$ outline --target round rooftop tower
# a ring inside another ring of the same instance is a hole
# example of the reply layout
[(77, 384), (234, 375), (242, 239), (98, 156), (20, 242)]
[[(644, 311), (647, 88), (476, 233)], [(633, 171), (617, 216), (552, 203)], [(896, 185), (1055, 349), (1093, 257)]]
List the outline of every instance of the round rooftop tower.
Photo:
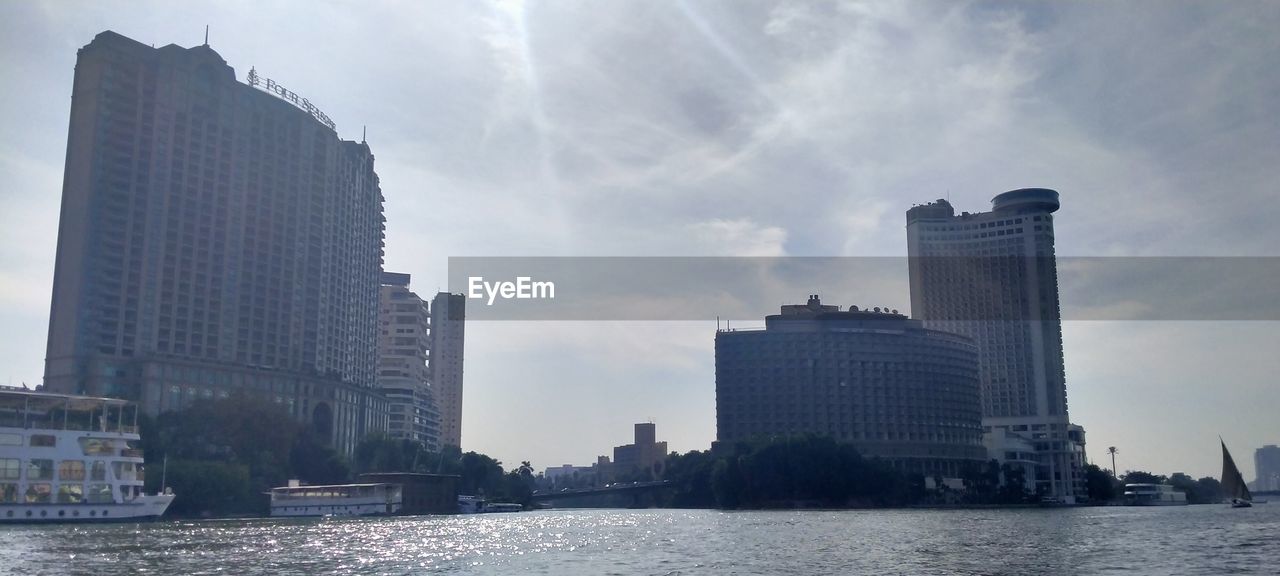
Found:
[(1024, 188), (1006, 192), (998, 195), (992, 199), (992, 211), (1035, 211), (1054, 212), (1060, 207), (1058, 191), (1045, 188)]

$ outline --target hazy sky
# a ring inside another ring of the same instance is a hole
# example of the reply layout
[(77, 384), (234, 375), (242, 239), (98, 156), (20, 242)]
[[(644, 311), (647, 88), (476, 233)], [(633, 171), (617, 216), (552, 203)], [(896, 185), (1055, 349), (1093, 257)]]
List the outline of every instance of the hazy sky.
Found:
[[(913, 204), (948, 196), (958, 210), (986, 210), (992, 195), (1018, 187), (1046, 186), (1062, 192), (1056, 227), (1060, 256), (1280, 256), (1280, 2), (919, 3), (713, 2), (224, 2), (206, 6), (184, 2), (0, 2), (0, 381), (37, 383), (42, 374), (72, 79), (77, 49), (107, 28), (154, 46), (200, 44), (208, 23), (211, 43), (242, 79), (251, 67), (313, 101), (337, 123), (340, 136), (358, 140), (365, 125), (387, 201), (387, 268), (412, 274), (420, 294), (445, 287), (448, 256), (686, 255), (904, 256), (904, 211)], [(713, 322), (472, 322), (467, 327), (463, 448), (536, 465), (585, 464), (631, 438), (631, 424), (652, 419), (673, 450), (706, 449), (714, 438)], [(1274, 322), (1067, 322), (1064, 327), (1071, 419), (1087, 428), (1089, 455), (1101, 465), (1108, 445), (1120, 447), (1119, 468), (1218, 476), (1220, 433), (1252, 480), (1254, 447), (1280, 442), (1280, 325)], [(814, 286), (830, 303), (861, 304), (858, 286)], [(897, 302), (877, 302), (907, 309), (906, 286)]]

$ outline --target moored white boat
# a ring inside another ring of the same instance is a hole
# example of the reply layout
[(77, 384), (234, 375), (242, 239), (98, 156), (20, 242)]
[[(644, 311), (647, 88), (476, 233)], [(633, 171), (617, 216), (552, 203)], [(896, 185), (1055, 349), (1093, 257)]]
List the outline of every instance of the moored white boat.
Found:
[(136, 521), (156, 518), (162, 515), (175, 497), (172, 493), (148, 495), (144, 493), (143, 453), (135, 446), (140, 439), (137, 427), (137, 406), (124, 400), (55, 394), (0, 387), (0, 523)]
[(496, 502), (488, 502), (483, 497), (470, 495), (457, 495), (458, 508), (458, 512), (462, 514), (495, 513), (500, 513), (519, 512), (524, 510), (524, 506), (518, 503)]
[(274, 517), (329, 516), (365, 516), (398, 514), (401, 510), (403, 501), (402, 488), (399, 484), (379, 483), (305, 486), (291, 480), (289, 486), (273, 488), (270, 493), (270, 515)]
[(1185, 493), (1177, 491), (1170, 485), (1145, 483), (1125, 484), (1124, 499), (1126, 505), (1135, 506), (1155, 506), (1184, 505), (1188, 504)]

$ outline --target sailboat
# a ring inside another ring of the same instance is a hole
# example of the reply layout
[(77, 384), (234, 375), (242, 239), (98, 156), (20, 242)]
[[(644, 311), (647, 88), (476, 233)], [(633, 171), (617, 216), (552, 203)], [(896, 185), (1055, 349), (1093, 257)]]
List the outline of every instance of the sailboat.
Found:
[(1252, 507), (1252, 497), (1244, 480), (1233, 460), (1224, 442), (1220, 437), (1222, 448), (1223, 465), (1221, 483), (1223, 490), (1230, 498), (1231, 507), (1236, 508)]

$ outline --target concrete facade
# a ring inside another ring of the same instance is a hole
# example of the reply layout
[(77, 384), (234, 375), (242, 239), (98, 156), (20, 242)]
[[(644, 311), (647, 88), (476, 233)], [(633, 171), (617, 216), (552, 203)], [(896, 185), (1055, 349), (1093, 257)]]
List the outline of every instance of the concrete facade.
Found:
[(117, 397), (139, 401), (149, 413), (179, 408), (194, 400), (243, 391), (284, 405), (296, 419), (312, 424), (346, 454), (366, 431), (385, 426), (385, 406), (375, 389), (378, 284), (383, 248), (383, 199), (370, 148), (363, 142), (345, 141), (312, 114), (277, 96), (237, 81), (235, 72), (210, 46), (153, 48), (112, 32), (104, 32), (79, 51), (73, 89), (44, 381), (49, 391)]
[(617, 478), (625, 475), (639, 473), (652, 475), (653, 479), (661, 478), (664, 463), (668, 454), (667, 449), (667, 442), (656, 442), (656, 425), (652, 423), (636, 423), (634, 427), (634, 443), (613, 447), (613, 460), (611, 466), (612, 477)]
[(428, 356), (430, 344), (430, 318), (428, 302), (409, 289), (411, 275), (383, 272), (380, 294), (377, 386), (387, 399), (388, 409), (387, 433), (390, 437), (409, 439), (421, 442), (431, 451), (439, 451), (439, 414), (434, 401), (428, 366)]
[(431, 384), (440, 418), (439, 435), (441, 445), (461, 446), (463, 394), (463, 366), (465, 327), (465, 295), (440, 292), (433, 298), (431, 308), (431, 342), (429, 366), (431, 377)]
[(1256, 479), (1254, 485), (1256, 491), (1280, 491), (1280, 448), (1275, 445), (1266, 445), (1257, 449), (1254, 456)]
[(805, 305), (783, 306), (780, 314), (767, 316), (765, 329), (721, 330), (716, 333), (716, 386), (717, 442), (802, 434), (826, 435), (854, 445), (865, 456), (884, 458), (904, 472), (957, 477), (964, 466), (982, 462), (987, 455), (982, 443), (976, 348), (970, 338), (926, 328), (921, 322), (889, 310), (842, 311), (836, 306), (824, 305), (815, 294)]
[[(1072, 430), (1068, 415), (1052, 213), (1059, 208), (1058, 192), (1038, 187), (1005, 192), (992, 199), (992, 212), (957, 214), (945, 199), (912, 208), (906, 212), (912, 314), (933, 328), (970, 336), (978, 347), (984, 432), (1003, 444), (1005, 433), (1014, 433), (1031, 442), (1037, 452), (1036, 487), (1047, 497), (1073, 502), (1085, 494), (1083, 478), (1084, 453), (1083, 430)], [(991, 456), (1003, 462), (1005, 450), (997, 450)]]

